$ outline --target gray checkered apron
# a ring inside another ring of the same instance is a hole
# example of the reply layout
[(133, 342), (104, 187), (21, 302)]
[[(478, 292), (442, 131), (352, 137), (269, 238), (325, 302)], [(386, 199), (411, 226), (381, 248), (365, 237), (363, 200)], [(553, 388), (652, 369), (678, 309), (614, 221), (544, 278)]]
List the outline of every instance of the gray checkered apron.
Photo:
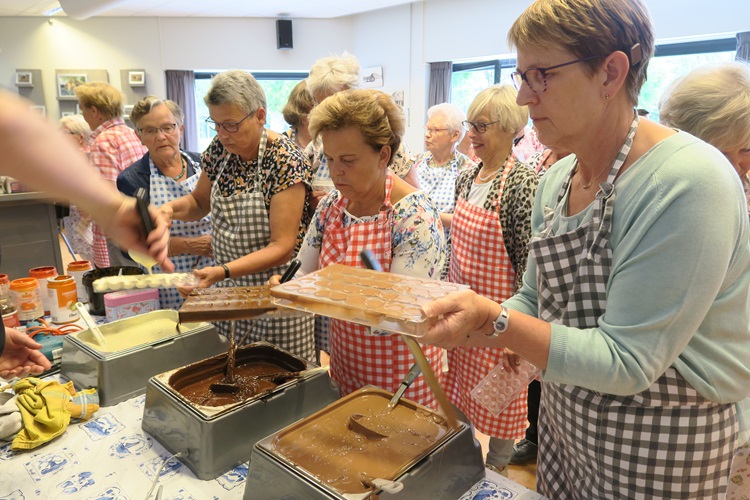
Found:
[[(687, 498), (718, 498), (724, 496), (737, 429), (734, 405), (712, 403), (694, 390), (674, 368), (670, 368), (644, 392), (629, 396), (619, 396), (592, 391), (581, 387), (547, 382), (543, 383), (539, 425), (538, 492), (552, 499)], [(636, 115), (627, 138), (614, 162), (607, 179), (597, 193), (592, 219), (575, 230), (564, 234), (553, 234), (553, 220), (564, 207), (564, 201), (574, 173), (572, 168), (558, 195), (557, 209), (545, 208), (545, 230), (530, 242), (530, 254), (538, 266), (537, 279), (539, 300), (538, 313), (542, 320), (579, 328), (596, 328), (600, 317), (606, 309), (606, 290), (612, 259), (612, 251), (609, 243), (615, 194), (615, 179), (629, 152), (639, 122)]]
[[(267, 140), (267, 133), (264, 129), (261, 137), (252, 191), (226, 197), (222, 196), (217, 181), (211, 188), (211, 217), (214, 255), (218, 263), (227, 263), (259, 250), (267, 246), (270, 239), (270, 224), (262, 190), (262, 163)], [(264, 340), (306, 359), (314, 360), (313, 316), (306, 317), (266, 318), (254, 320), (240, 320), (236, 322), (235, 341), (239, 342), (247, 334), (246, 343)], [(287, 267), (286, 264), (257, 273), (219, 282), (217, 287), (244, 286), (264, 286), (272, 274), (283, 274)], [(229, 322), (216, 322), (217, 328), (222, 335), (229, 336)], [(227, 165), (228, 154), (217, 177), (220, 178)]]

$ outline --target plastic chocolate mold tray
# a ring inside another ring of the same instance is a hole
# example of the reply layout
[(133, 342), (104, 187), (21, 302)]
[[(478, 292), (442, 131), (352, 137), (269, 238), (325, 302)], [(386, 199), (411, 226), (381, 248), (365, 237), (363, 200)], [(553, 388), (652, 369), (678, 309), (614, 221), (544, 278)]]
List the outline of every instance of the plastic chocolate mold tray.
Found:
[(165, 274), (132, 275), (112, 276), (100, 278), (94, 281), (92, 286), (95, 292), (102, 292), (134, 289), (157, 288), (168, 288), (178, 286), (197, 286), (199, 281), (192, 273), (167, 273)]
[(422, 305), (460, 290), (467, 289), (469, 286), (434, 280), (374, 271), (335, 264), (270, 289), (275, 305), (313, 313), (372, 327), (381, 330), (421, 337), (435, 321), (428, 321), (421, 311)]
[(471, 392), (472, 397), (492, 414), (497, 416), (514, 401), (529, 384), (534, 379), (541, 374), (541, 370), (534, 365), (522, 358), (517, 373), (504, 369), (502, 362), (495, 366), (479, 383)]
[(257, 286), (253, 287), (198, 288), (193, 290), (179, 310), (180, 321), (206, 321), (244, 319), (251, 319), (260, 316), (269, 311), (276, 310), (276, 306), (272, 302), (268, 286)]

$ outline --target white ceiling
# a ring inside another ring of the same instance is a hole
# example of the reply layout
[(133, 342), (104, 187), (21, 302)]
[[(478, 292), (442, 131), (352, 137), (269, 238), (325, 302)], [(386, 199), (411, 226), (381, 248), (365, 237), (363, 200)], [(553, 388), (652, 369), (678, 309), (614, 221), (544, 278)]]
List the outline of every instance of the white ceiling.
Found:
[[(113, 7), (95, 16), (128, 17), (132, 16), (153, 17), (263, 17), (274, 18), (278, 17), (301, 18), (332, 18), (356, 14), (389, 7), (406, 4), (422, 0), (126, 0), (111, 2)], [(43, 12), (59, 4), (53, 0), (0, 0), (0, 16), (41, 16)]]

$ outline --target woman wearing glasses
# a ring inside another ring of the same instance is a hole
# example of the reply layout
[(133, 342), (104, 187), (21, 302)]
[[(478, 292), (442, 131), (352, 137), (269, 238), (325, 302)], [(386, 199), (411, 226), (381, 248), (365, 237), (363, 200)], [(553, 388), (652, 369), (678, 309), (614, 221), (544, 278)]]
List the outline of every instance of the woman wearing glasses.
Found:
[[(528, 253), (527, 246), (531, 233), (530, 218), (535, 192), (540, 180), (535, 173), (516, 159), (512, 151), (514, 138), (529, 120), (527, 108), (516, 104), (516, 91), (509, 85), (489, 87), (478, 94), (468, 108), (469, 121), (464, 122), (480, 164), (461, 173), (456, 181), (455, 204), (451, 229), (451, 252), (448, 279), (452, 282), (470, 285), (474, 291), (495, 301), (507, 300), (518, 288), (525, 268)], [(464, 412), (479, 431), (491, 436), (486, 463), (488, 467), (503, 473), (511, 457), (514, 440), (524, 436), (526, 407), (526, 392), (521, 393), (500, 415), (494, 415), (471, 396), (472, 389), (497, 365), (506, 359), (503, 347), (491, 349), (457, 346), (448, 351), (447, 391), (453, 403)]]
[[(218, 265), (194, 271), (200, 279), (200, 287), (219, 286), (258, 286), (266, 284), (271, 275), (284, 273), (291, 257), (295, 254), (304, 236), (308, 210), (307, 195), (310, 188), (310, 168), (301, 151), (284, 135), (266, 129), (266, 102), (263, 90), (251, 74), (240, 70), (231, 70), (215, 76), (205, 99), (211, 117), (206, 121), (215, 127), (217, 135), (202, 156), (203, 171), (192, 193), (163, 205), (163, 212), (174, 219), (192, 221), (211, 213), (213, 252)], [(235, 341), (265, 340), (304, 358), (313, 359), (313, 322), (311, 318), (265, 318), (251, 321), (236, 321)], [(220, 332), (229, 335), (228, 324), (219, 323)]]
[(457, 146), (463, 138), (466, 132), (463, 125), (465, 115), (461, 109), (451, 103), (442, 103), (429, 108), (427, 112), (428, 119), (425, 128), (425, 142), (426, 152), (416, 156), (414, 162), (414, 167), (417, 173), (420, 188), (431, 198), (440, 212), (440, 217), (447, 234), (450, 227), (455, 199), (455, 182), (460, 172), (476, 165), (471, 159), (456, 150)]
[[(118, 191), (133, 197), (137, 189), (144, 188), (149, 194), (151, 203), (157, 207), (191, 193), (197, 184), (201, 174), (200, 156), (180, 150), (180, 141), (183, 131), (184, 113), (176, 103), (170, 100), (161, 100), (154, 96), (148, 96), (135, 103), (130, 118), (142, 143), (149, 150), (143, 157), (123, 171), (117, 178)], [(169, 254), (177, 272), (190, 272), (194, 269), (216, 265), (212, 257), (210, 216), (207, 215), (195, 221), (173, 221), (170, 231)], [(160, 289), (160, 304), (162, 309), (178, 309), (184, 301), (176, 288)], [(152, 272), (163, 272), (157, 264)], [(110, 248), (110, 255), (119, 250)]]
[(722, 498), (726, 490), (731, 460), (743, 422), (735, 404), (747, 398), (750, 385), (750, 230), (742, 188), (724, 155), (694, 137), (639, 118), (634, 109), (655, 44), (647, 10), (641, 0), (537, 0), (513, 23), (508, 38), (518, 51), (518, 103), (527, 106), (542, 143), (573, 152), (542, 177), (534, 205), (529, 263), (520, 292), (502, 305), (468, 291), (423, 306), (428, 316), (445, 315), (423, 339), (434, 344), (507, 347), (542, 369), (542, 398), (539, 421), (538, 491), (550, 498)]

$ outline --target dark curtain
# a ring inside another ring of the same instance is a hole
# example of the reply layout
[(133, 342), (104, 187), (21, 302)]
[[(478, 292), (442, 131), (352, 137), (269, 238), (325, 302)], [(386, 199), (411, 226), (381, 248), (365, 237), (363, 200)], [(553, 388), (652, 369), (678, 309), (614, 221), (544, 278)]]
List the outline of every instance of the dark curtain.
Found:
[(750, 62), (750, 32), (744, 32), (740, 33), (737, 33), (736, 37), (737, 39), (737, 46), (735, 59), (739, 61), (745, 61)]
[(165, 70), (166, 78), (167, 98), (177, 103), (183, 111), (185, 116), (184, 123), (184, 131), (180, 145), (185, 151), (198, 152), (198, 141), (197, 118), (195, 99), (195, 76), (193, 71), (173, 70)]
[(430, 63), (430, 74), (428, 98), (428, 108), (434, 105), (450, 101), (452, 70), (452, 62), (449, 61), (445, 62), (440, 62)]

